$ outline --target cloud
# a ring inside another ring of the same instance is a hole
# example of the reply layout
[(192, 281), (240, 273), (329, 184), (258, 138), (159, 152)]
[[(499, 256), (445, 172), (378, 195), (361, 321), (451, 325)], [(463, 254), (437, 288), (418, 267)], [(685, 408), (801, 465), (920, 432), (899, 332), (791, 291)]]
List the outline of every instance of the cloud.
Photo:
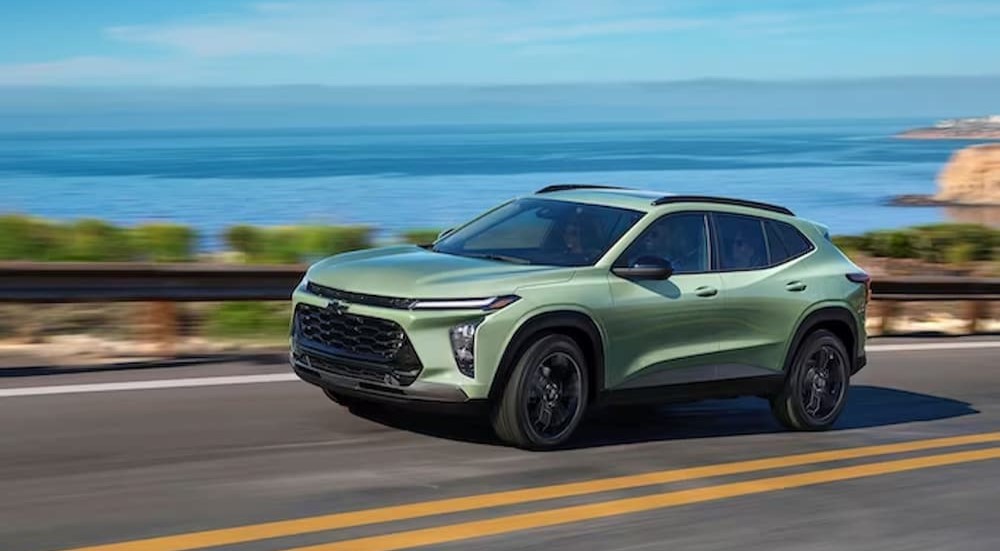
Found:
[[(189, 13), (185, 18), (145, 24), (114, 26), (100, 30), (111, 46), (125, 52), (119, 57), (82, 55), (58, 60), (0, 65), (0, 84), (232, 83), (242, 81), (278, 83), (307, 81), (318, 82), (407, 82), (459, 77), (480, 80), (485, 78), (475, 59), (492, 59), (518, 67), (531, 57), (555, 59), (589, 55), (598, 48), (656, 60), (662, 53), (654, 39), (683, 35), (711, 43), (736, 37), (743, 41), (763, 36), (786, 45), (850, 29), (857, 21), (900, 19), (916, 15), (954, 18), (986, 17), (1000, 13), (996, 4), (971, 0), (942, 4), (927, 0), (878, 0), (804, 5), (769, 11), (756, 2), (708, 3), (691, 0), (445, 0), (267, 0), (223, 13)], [(380, 59), (414, 67), (421, 63), (430, 69), (406, 74), (363, 61)], [(496, 72), (497, 80), (518, 78), (516, 71)], [(672, 76), (699, 76), (694, 70), (668, 72)], [(436, 73), (439, 58), (455, 64)], [(534, 75), (549, 73), (536, 67)], [(586, 75), (590, 68), (585, 66), (578, 73)]]
[(556, 27), (526, 28), (522, 30), (514, 30), (501, 36), (500, 40), (507, 42), (543, 42), (569, 40), (599, 36), (669, 32), (704, 27), (710, 23), (706, 20), (694, 18), (650, 18), (648, 19), (627, 19), (604, 22), (582, 23)]
[(791, 14), (740, 14), (710, 18), (677, 15), (652, 0), (617, 2), (605, 0), (554, 0), (517, 3), (494, 0), (426, 0), (418, 3), (401, 0), (380, 0), (331, 3), (293, 2), (255, 4), (245, 11), (207, 21), (121, 26), (106, 29), (106, 35), (115, 40), (148, 45), (191, 56), (208, 57), (272, 54), (319, 55), (360, 47), (437, 43), (459, 46), (559, 42), (623, 35), (663, 34), (701, 28), (730, 25), (746, 28), (772, 24), (777, 17), (786, 22), (794, 18)]
[(110, 57), (90, 56), (83, 56), (43, 62), (0, 65), (0, 85), (32, 85), (61, 84), (66, 82), (103, 84), (120, 79), (150, 76), (151, 69), (148, 63)]

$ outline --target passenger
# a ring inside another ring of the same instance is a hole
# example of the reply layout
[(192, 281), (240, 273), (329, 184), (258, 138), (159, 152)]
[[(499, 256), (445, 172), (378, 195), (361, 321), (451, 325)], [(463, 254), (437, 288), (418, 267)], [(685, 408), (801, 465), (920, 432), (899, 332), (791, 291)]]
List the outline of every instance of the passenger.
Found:
[(730, 268), (739, 269), (755, 267), (764, 265), (763, 257), (763, 253), (740, 232), (735, 235), (732, 241), (730, 260)]

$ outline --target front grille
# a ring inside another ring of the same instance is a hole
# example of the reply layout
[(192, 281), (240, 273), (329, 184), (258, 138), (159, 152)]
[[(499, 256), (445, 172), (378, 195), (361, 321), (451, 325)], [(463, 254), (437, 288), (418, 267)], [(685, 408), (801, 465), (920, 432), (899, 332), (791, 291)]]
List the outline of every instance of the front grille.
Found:
[(394, 309), (409, 309), (415, 301), (411, 299), (390, 297), (358, 293), (337, 289), (317, 284), (312, 282), (307, 282), (307, 291), (318, 296), (350, 303), (361, 304)]
[(404, 386), (412, 383), (420, 373), (422, 366), (409, 340), (401, 326), (390, 320), (336, 311), (301, 303), (295, 310), (295, 335), (309, 351), (309, 360), (314, 368), (353, 378), (381, 382), (386, 382), (387, 374)]
[(408, 371), (403, 369), (403, 366), (385, 366), (379, 367), (371, 365), (346, 363), (346, 362), (333, 360), (319, 355), (307, 353), (296, 354), (296, 360), (305, 364), (314, 370), (318, 370), (340, 376), (392, 386), (406, 386), (412, 383), (420, 373), (420, 366), (413, 367)]

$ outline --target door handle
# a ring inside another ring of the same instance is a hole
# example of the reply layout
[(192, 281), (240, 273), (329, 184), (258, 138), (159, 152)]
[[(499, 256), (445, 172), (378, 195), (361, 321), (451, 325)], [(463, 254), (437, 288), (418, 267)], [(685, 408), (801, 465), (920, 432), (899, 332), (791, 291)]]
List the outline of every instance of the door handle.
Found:
[(701, 297), (710, 297), (714, 296), (718, 294), (718, 289), (710, 286), (700, 286), (694, 290), (695, 295)]
[(807, 288), (806, 284), (800, 281), (791, 281), (786, 284), (785, 289), (791, 292), (799, 292), (803, 291)]

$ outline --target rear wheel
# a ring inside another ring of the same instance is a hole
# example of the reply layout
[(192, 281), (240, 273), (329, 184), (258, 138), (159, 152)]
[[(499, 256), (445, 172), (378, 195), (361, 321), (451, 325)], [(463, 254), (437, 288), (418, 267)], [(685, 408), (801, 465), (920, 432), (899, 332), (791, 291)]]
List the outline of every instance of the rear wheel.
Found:
[(834, 334), (825, 330), (818, 330), (808, 335), (797, 351), (781, 391), (771, 399), (771, 409), (779, 423), (788, 428), (805, 431), (816, 431), (829, 429), (836, 422), (846, 403), (849, 385), (850, 365), (846, 348), (841, 340)]
[(529, 449), (546, 449), (556, 447), (567, 441), (584, 416), (588, 393), (587, 365), (583, 353), (575, 341), (567, 336), (557, 334), (544, 337), (529, 347), (519, 358), (506, 384), (503, 394), (494, 409), (492, 420), (497, 435), (508, 444)]

